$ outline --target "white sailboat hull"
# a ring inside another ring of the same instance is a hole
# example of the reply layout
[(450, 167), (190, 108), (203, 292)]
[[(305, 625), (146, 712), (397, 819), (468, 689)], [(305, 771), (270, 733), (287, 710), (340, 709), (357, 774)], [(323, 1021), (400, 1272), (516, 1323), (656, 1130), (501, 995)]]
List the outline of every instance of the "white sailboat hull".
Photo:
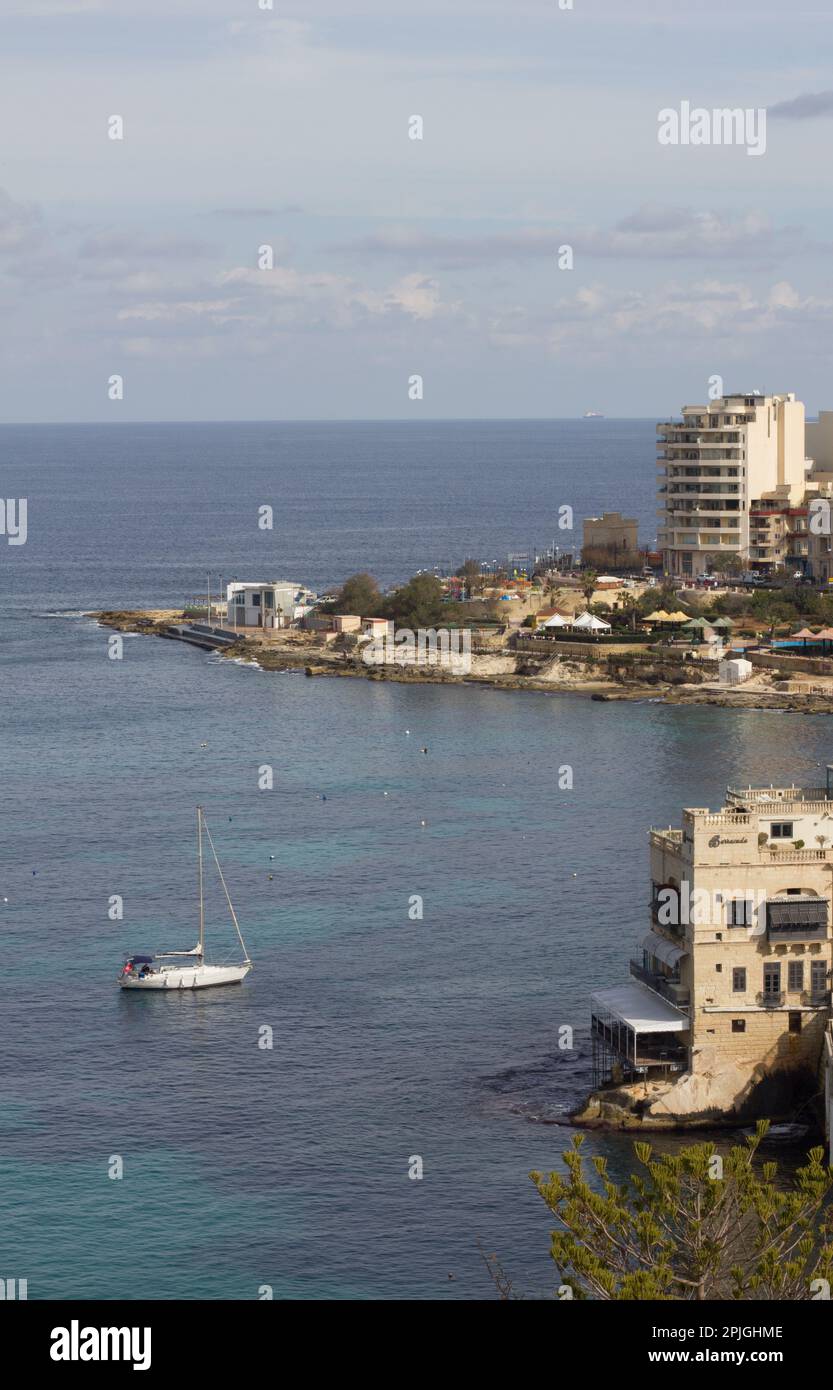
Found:
[(197, 964), (185, 966), (166, 966), (140, 979), (137, 975), (120, 977), (119, 982), (122, 989), (148, 990), (196, 989), (241, 983), (251, 969), (251, 963), (239, 965), (223, 965)]

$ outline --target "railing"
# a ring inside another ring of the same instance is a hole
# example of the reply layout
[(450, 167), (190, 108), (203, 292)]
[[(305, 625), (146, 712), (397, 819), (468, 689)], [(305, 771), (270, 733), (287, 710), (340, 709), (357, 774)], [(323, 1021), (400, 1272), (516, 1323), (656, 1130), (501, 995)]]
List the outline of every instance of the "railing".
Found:
[(831, 1001), (831, 992), (826, 989), (823, 991), (806, 991), (801, 993), (801, 1003), (806, 1006), (819, 1008), (830, 1007)]
[(679, 977), (666, 976), (659, 972), (648, 969), (639, 961), (631, 958), (630, 965), (630, 974), (656, 993), (676, 1006), (688, 1005), (689, 999), (689, 990), (681, 984)]
[(756, 997), (757, 1003), (763, 1007), (774, 1008), (783, 1007), (785, 1002), (785, 993), (782, 991), (777, 992), (771, 991), (764, 991), (758, 993)]
[(643, 1038), (651, 1035), (639, 1035), (636, 1055), (634, 1062), (636, 1066), (647, 1065), (660, 1065), (683, 1070), (688, 1064), (688, 1052), (686, 1048), (678, 1044), (643, 1041)]
[(826, 851), (821, 849), (783, 850), (769, 846), (761, 846), (761, 852), (768, 854), (770, 862), (782, 864), (802, 864), (827, 861), (832, 850)]
[(651, 829), (649, 833), (649, 839), (651, 843), (661, 848), (676, 850), (680, 848), (682, 844), (682, 829), (667, 828), (662, 830), (656, 829)]
[(744, 801), (752, 801), (766, 804), (771, 801), (810, 803), (817, 802), (826, 803), (826, 789), (821, 787), (803, 788), (791, 785), (783, 787), (749, 787), (743, 788), (731, 786), (727, 788), (727, 799), (740, 799)]

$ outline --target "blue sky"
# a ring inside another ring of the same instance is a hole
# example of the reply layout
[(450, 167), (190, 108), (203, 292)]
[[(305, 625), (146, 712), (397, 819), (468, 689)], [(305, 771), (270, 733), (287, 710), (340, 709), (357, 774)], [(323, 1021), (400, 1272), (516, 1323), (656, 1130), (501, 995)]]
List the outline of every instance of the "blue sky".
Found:
[[(833, 407), (833, 222), (828, 188), (833, 112), (833, 7), (744, 0), (683, 4), (681, 0), (577, 0), (567, 12), (554, 0), (275, 0), (271, 12), (249, 0), (0, 0), (0, 313), (0, 420), (362, 418), (618, 415), (666, 415), (705, 397), (708, 377), (720, 373), (728, 389), (795, 390), (813, 411)], [(754, 159), (741, 147), (660, 147), (657, 112), (685, 100), (702, 107), (768, 108), (766, 154)], [(108, 401), (107, 380), (123, 375), (124, 401)], [(124, 140), (106, 138), (112, 114), (124, 117)], [(258, 247), (274, 247), (274, 270), (258, 269)], [(557, 247), (573, 246), (573, 269), (558, 270)], [(423, 376), (424, 399), (408, 400), (408, 378)], [(407, 138), (410, 115), (425, 122), (422, 141)]]

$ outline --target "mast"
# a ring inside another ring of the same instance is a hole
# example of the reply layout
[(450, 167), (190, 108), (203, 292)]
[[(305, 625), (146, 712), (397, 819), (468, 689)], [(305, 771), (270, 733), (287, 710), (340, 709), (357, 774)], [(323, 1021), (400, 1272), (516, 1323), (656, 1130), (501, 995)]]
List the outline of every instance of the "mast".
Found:
[(203, 873), (202, 834), (202, 808), (198, 805), (197, 810), (198, 840), (199, 890), (199, 958), (202, 959), (204, 952), (204, 896)]

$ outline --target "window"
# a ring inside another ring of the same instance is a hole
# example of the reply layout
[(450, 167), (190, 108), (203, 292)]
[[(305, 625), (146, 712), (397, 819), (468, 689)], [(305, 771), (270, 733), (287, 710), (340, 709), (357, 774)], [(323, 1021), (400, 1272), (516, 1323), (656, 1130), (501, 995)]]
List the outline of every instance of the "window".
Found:
[(803, 991), (804, 967), (803, 962), (799, 961), (790, 961), (788, 964), (788, 989), (791, 991)]
[(252, 593), (251, 598), (251, 604), (255, 607), (259, 607), (261, 602), (261, 597), (260, 593)]
[(746, 1022), (745, 1019), (732, 1019), (731, 1030), (734, 1033), (745, 1033)]
[(821, 960), (813, 960), (811, 963), (811, 992), (814, 997), (819, 997), (825, 995), (827, 988), (827, 966), (825, 961)]
[(768, 997), (780, 995), (781, 983), (781, 968), (779, 963), (772, 963), (764, 965), (764, 994)]
[(801, 1033), (802, 1019), (801, 1013), (796, 1011), (790, 1011), (789, 1016), (789, 1034), (797, 1034)]
[(265, 607), (271, 609), (274, 607), (274, 596), (273, 592), (268, 590), (264, 592), (264, 599)]
[(753, 898), (742, 898), (730, 899), (728, 903), (728, 925), (734, 927), (745, 927), (754, 925), (754, 903)]
[(793, 822), (778, 822), (771, 825), (771, 837), (774, 839), (780, 839), (792, 838), (793, 834)]
[(722, 963), (716, 963), (715, 968), (716, 972), (718, 973), (722, 972)]
[(745, 992), (746, 988), (746, 969), (741, 967), (734, 967), (732, 974), (732, 987), (734, 992)]

